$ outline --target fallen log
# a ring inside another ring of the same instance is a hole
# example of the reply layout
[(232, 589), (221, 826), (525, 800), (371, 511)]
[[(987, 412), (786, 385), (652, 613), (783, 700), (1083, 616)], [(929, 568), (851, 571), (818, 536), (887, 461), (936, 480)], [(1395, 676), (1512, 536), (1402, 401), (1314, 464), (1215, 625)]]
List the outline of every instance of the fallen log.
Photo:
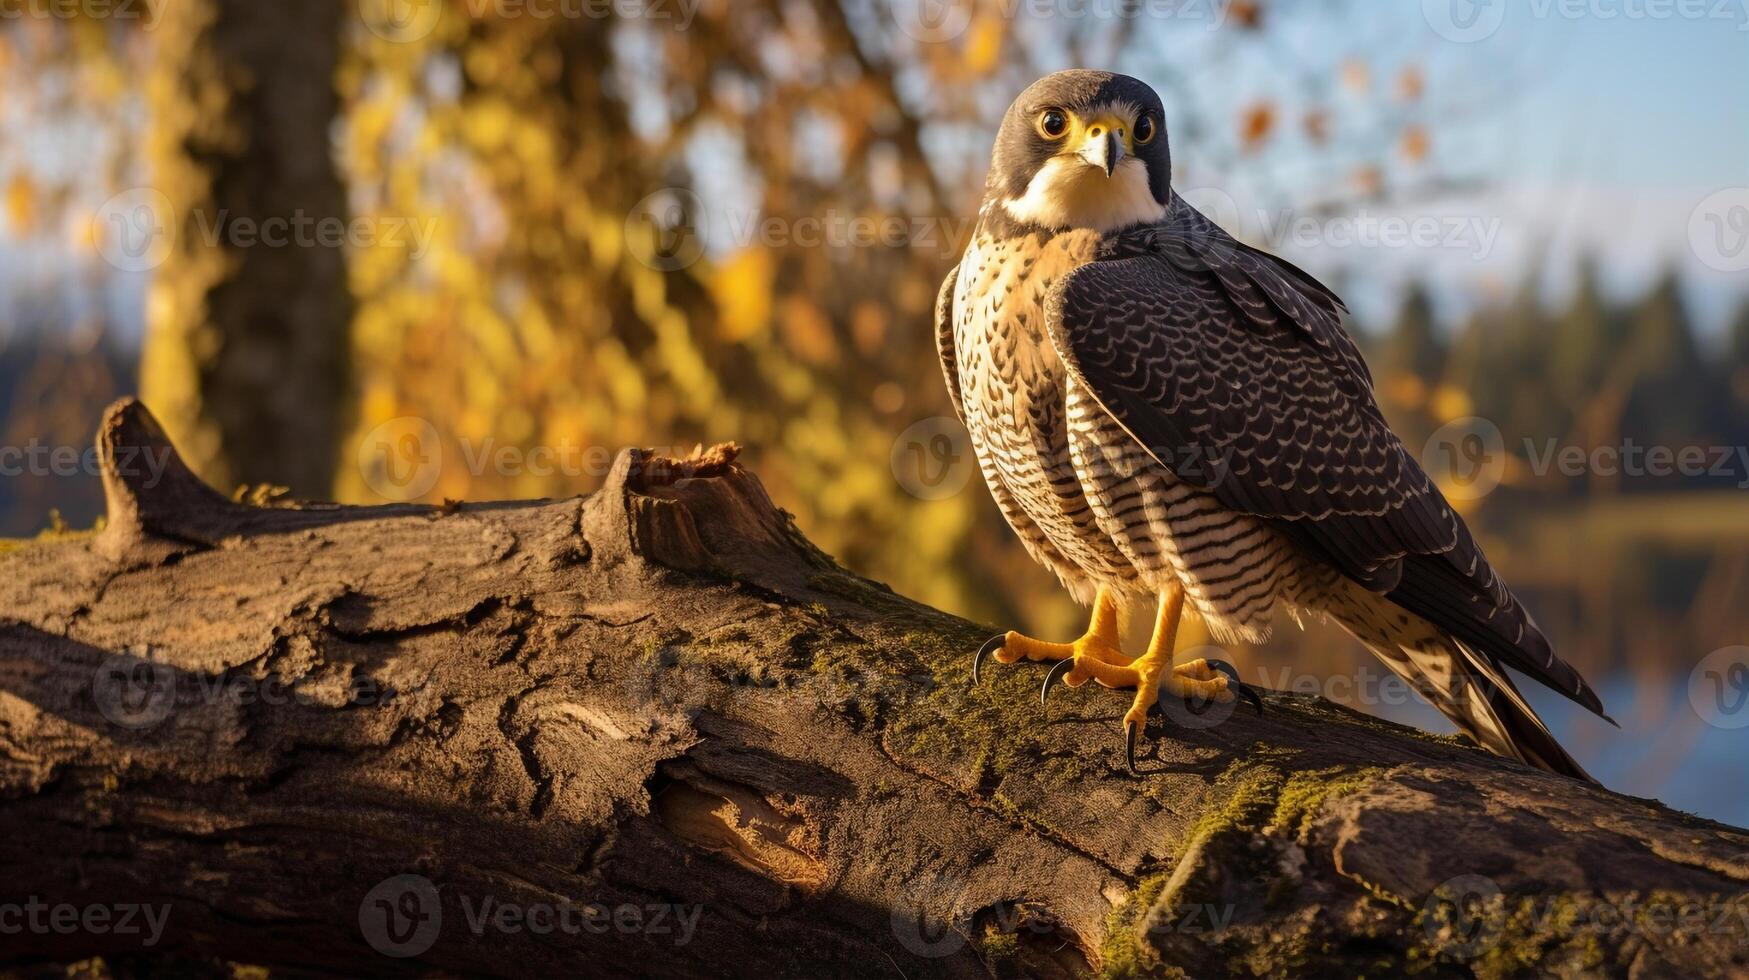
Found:
[(98, 433), (109, 519), (91, 538), (32, 543), (0, 561), (0, 963), (242, 962), (295, 973), (880, 977), (1255, 975), (1423, 972), (1427, 975), (1724, 975), (1749, 966), (1749, 833), (1526, 768), (1307, 697), (1266, 692), (1266, 713), (1169, 705), (1149, 731), (1144, 776), (1126, 773), (1117, 724), (1128, 698), (1087, 687), (1038, 705), (1039, 672), (1007, 667), (969, 684), (970, 654), (991, 631), (904, 599), (814, 549), (726, 446), (681, 461), (628, 451), (589, 498), (432, 506), (247, 505), (220, 496), (189, 473), (144, 407), (127, 400), (109, 410)]

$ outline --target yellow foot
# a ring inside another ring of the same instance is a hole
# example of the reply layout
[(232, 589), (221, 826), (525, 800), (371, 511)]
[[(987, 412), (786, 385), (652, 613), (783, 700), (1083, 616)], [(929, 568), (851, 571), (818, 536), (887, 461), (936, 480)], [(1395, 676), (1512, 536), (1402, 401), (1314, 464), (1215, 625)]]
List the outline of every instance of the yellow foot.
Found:
[(1145, 727), (1149, 712), (1167, 695), (1177, 696), (1200, 715), (1199, 705), (1234, 702), (1236, 695), (1250, 703), (1258, 715), (1262, 716), (1262, 701), (1258, 694), (1240, 681), (1236, 669), (1226, 662), (1198, 659), (1164, 670), (1154, 670), (1142, 677), (1131, 707), (1124, 717), (1127, 766), (1132, 773), (1136, 773), (1135, 752), (1137, 738)]
[(1072, 643), (1056, 643), (1037, 640), (1012, 631), (992, 638), (977, 653), (972, 667), (973, 683), (978, 681), (982, 659), (993, 654), (1000, 663), (1011, 664), (1021, 660), (1054, 662), (1040, 689), (1041, 704), (1058, 678), (1073, 689), (1093, 681), (1112, 689), (1135, 688), (1136, 695), (1123, 721), (1126, 735), (1126, 759), (1131, 772), (1135, 772), (1135, 742), (1150, 712), (1165, 694), (1180, 698), (1191, 704), (1231, 703), (1236, 695), (1250, 702), (1260, 716), (1263, 708), (1259, 696), (1239, 681), (1237, 670), (1225, 662), (1200, 659), (1174, 667), (1170, 664), (1183, 593), (1169, 593), (1162, 597), (1160, 619), (1147, 653), (1137, 659), (1126, 655), (1116, 644), (1115, 607), (1103, 591), (1096, 598), (1092, 621), (1086, 634)]
[(1101, 590), (1096, 597), (1088, 629), (1082, 637), (1071, 643), (1056, 643), (1037, 640), (1012, 631), (994, 637), (979, 650), (973, 662), (972, 675), (974, 684), (979, 680), (981, 663), (985, 657), (993, 654), (1000, 663), (1011, 664), (1023, 659), (1035, 661), (1100, 663), (1110, 665), (1128, 665), (1134, 660), (1119, 649), (1117, 634), (1117, 610), (1115, 602), (1106, 591)]

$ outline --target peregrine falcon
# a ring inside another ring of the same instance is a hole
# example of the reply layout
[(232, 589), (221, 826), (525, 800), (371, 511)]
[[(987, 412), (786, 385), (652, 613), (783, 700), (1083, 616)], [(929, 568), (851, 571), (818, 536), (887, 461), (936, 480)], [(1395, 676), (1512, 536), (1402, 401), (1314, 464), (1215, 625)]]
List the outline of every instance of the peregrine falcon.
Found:
[[(1262, 642), (1276, 610), (1338, 622), (1484, 748), (1580, 780), (1590, 778), (1554, 738), (1516, 688), (1506, 668), (1519, 670), (1602, 716), (1601, 701), (1575, 670), (1559, 658), (1441, 494), (1388, 426), (1375, 403), (1369, 371), (1340, 320), (1346, 309), (1336, 295), (1298, 267), (1237, 241), (1174, 193), (1161, 99), (1131, 76), (1076, 69), (1041, 78), (1015, 100), (1000, 125), (974, 239), (940, 288), (936, 337), (948, 387), (995, 502), (1026, 548), (1093, 614), (1085, 635), (1070, 643), (1049, 643), (1010, 632), (992, 639), (973, 660), (974, 681), (982, 659), (1054, 661), (1041, 696), (1057, 681), (1138, 690), (1124, 721), (1128, 767), (1149, 711), (1162, 696), (1224, 701), (1251, 694), (1225, 662), (1172, 663), (1178, 621), (1187, 602), (1224, 641)], [(1148, 596), (1159, 601), (1153, 639), (1139, 658), (1118, 648), (1117, 612)]]

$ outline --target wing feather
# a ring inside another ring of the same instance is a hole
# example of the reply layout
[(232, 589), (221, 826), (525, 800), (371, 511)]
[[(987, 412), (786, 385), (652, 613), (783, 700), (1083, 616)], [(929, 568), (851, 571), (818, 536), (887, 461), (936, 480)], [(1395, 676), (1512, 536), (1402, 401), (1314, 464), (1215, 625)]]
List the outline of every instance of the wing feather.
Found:
[(1064, 278), (1048, 299), (1046, 319), (1053, 343), (1068, 369), (1157, 461), (1237, 510), (1268, 519), (1300, 549), (1480, 651), (1541, 681), (1600, 715), (1601, 703), (1576, 671), (1557, 657), (1520, 603), (1490, 566), (1468, 529), (1388, 426), (1373, 397), (1371, 377), (1353, 340), (1341, 326), (1342, 303), (1332, 292), (1292, 265), (1237, 242), (1180, 200), (1164, 225), (1115, 238), (1096, 260)]

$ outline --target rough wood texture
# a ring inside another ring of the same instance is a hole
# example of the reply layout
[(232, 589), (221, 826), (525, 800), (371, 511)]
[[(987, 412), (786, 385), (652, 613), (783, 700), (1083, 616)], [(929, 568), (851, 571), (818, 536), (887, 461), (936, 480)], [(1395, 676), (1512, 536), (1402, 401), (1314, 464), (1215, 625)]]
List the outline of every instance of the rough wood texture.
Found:
[(111, 521), (95, 539), (34, 544), (0, 559), (0, 930), (10, 904), (167, 908), (159, 943), (115, 929), (12, 928), (0, 936), (7, 963), (177, 955), (302, 971), (705, 976), (888, 977), (1322, 973), (1722, 975), (1745, 968), (1749, 834), (1537, 772), (1306, 698), (1269, 694), (1267, 716), (1176, 707), (1150, 731), (1152, 775), (1126, 775), (1117, 723), (1128, 698), (1095, 689), (1062, 692), (1041, 710), (1035, 668), (1000, 668), (971, 688), (968, 656), (989, 631), (918, 605), (843, 570), (809, 544), (726, 448), (682, 463), (628, 452), (589, 499), (442, 506), (253, 508), (221, 499), (174, 461), (157, 481), (127, 456), (170, 449), (142, 406), (121, 402), (100, 429)]

